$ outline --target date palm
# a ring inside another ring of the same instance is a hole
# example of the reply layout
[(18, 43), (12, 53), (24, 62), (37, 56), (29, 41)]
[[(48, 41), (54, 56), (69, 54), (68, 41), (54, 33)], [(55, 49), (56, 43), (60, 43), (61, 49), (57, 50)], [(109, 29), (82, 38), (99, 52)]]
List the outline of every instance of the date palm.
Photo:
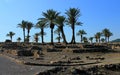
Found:
[(6, 36), (10, 37), (11, 41), (12, 41), (12, 39), (15, 34), (14, 32), (10, 31)]
[(108, 39), (108, 43), (109, 41), (110, 36), (114, 35), (110, 32), (110, 30), (106, 28), (102, 30), (102, 32), (105, 37), (105, 38), (106, 43)]
[(102, 33), (101, 32), (97, 32), (96, 35), (97, 38), (100, 44), (100, 39), (102, 35)]
[(83, 37), (84, 44), (85, 43), (87, 43), (88, 42), (87, 37)]
[(18, 36), (17, 41), (20, 42), (21, 40), (20, 36), (19, 38)]
[(35, 26), (35, 28), (38, 28), (42, 31), (40, 31), (42, 42), (43, 44), (44, 42), (44, 28), (48, 27), (48, 26), (44, 20), (40, 19), (37, 20), (39, 20)]
[(59, 14), (58, 12), (53, 10), (54, 9), (49, 9), (51, 10), (47, 10), (47, 12), (43, 12), (42, 15), (44, 16), (43, 20), (44, 19), (45, 22), (46, 20), (47, 24), (49, 24), (51, 31), (51, 44), (53, 44), (53, 30), (55, 25), (54, 22), (57, 17)]
[(103, 38), (101, 38), (101, 42), (104, 43), (105, 41), (105, 39)]
[(56, 38), (58, 41), (59, 44), (60, 42), (61, 36), (60, 32), (61, 34), (60, 28), (58, 28), (53, 32), (59, 36)]
[(23, 33), (24, 43), (25, 41), (25, 30), (27, 22), (27, 21), (22, 20), (22, 22), (18, 24), (18, 28), (19, 27), (23, 29)]
[(35, 33), (34, 38), (35, 42), (38, 43), (40, 33), (39, 35), (39, 33)]
[(71, 43), (73, 43), (74, 45), (75, 41), (75, 25), (81, 25), (83, 23), (79, 22), (78, 23), (78, 19), (80, 16), (80, 9), (76, 8), (70, 8), (70, 9), (65, 12), (65, 13), (67, 16), (67, 21), (66, 19), (67, 24), (71, 26), (72, 32), (72, 38)]
[(97, 44), (98, 42), (98, 40), (99, 38), (97, 34), (95, 34), (94, 37), (96, 41)]
[(27, 22), (26, 26), (27, 32), (27, 37), (26, 41), (29, 42), (29, 40), (30, 34), (29, 36), (31, 28), (33, 27), (33, 23), (31, 22)]
[(66, 37), (64, 33), (64, 30), (63, 29), (65, 21), (65, 17), (63, 16), (58, 16), (55, 21), (56, 24), (60, 30), (60, 31), (62, 34), (63, 41), (66, 45), (67, 44)]
[(39, 34), (41, 37), (42, 43), (44, 43), (44, 38), (42, 37), (46, 35), (46, 33), (44, 32), (40, 32)]
[(95, 37), (91, 37), (88, 39), (92, 42), (90, 43), (93, 43), (93, 38)]
[(79, 30), (77, 34), (77, 35), (81, 37), (81, 44), (83, 40), (83, 35), (88, 34), (83, 30)]
[(114, 35), (112, 34), (114, 33), (108, 32), (107, 34), (108, 42), (109, 44), (109, 38)]

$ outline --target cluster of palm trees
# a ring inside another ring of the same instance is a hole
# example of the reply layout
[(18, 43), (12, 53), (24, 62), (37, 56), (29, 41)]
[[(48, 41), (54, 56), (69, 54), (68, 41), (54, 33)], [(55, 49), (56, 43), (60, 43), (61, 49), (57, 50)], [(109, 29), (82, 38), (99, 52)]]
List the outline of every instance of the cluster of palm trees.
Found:
[[(58, 27), (56, 31), (54, 32), (59, 35), (56, 39), (58, 39), (60, 43), (60, 39), (63, 38), (63, 42), (67, 44), (68, 43), (66, 39), (66, 36), (65, 36), (63, 28), (65, 23), (69, 25), (70, 25), (70, 26), (72, 30), (72, 35), (73, 33), (71, 43), (75, 43), (75, 25), (80, 25), (83, 23), (79, 22), (78, 23), (78, 19), (80, 16), (80, 9), (76, 8), (70, 8), (68, 11), (67, 9), (65, 13), (67, 17), (65, 19), (65, 17), (60, 15), (60, 13), (52, 9), (47, 10), (47, 11), (42, 13), (43, 17), (44, 18), (39, 18), (37, 24), (33, 27), (38, 28), (41, 30), (39, 34), (41, 35), (42, 43), (44, 43), (44, 34), (45, 36), (44, 28), (49, 27), (51, 30), (51, 42), (53, 45), (53, 36), (54, 30), (53, 32), (55, 25)], [(21, 27), (23, 29), (24, 41), (25, 43), (26, 39), (29, 43), (29, 39), (30, 35), (29, 37), (30, 30), (33, 26), (34, 25), (30, 22), (25, 21), (23, 20), (19, 25), (18, 23), (18, 27)], [(38, 41), (38, 36), (39, 36), (37, 32), (35, 36), (34, 36), (36, 40), (37, 43)], [(29, 30), (28, 31), (28, 34), (26, 38), (25, 37), (25, 29)], [(61, 37), (60, 35), (61, 33)]]
[[(25, 43), (25, 41), (28, 42), (29, 42), (30, 34), (29, 36), (30, 32), (30, 31), (34, 24), (31, 22), (25, 21), (23, 20), (22, 22), (18, 24), (18, 28), (19, 27), (23, 29), (24, 41)], [(25, 34), (25, 30), (27, 30), (27, 37)]]
[[(38, 19), (38, 21), (35, 25), (31, 22), (25, 21), (23, 20), (20, 24), (19, 22), (18, 27), (22, 28), (23, 30), (23, 36), (24, 42), (29, 42), (30, 38), (30, 31), (32, 27), (37, 28), (41, 29), (40, 30), (40, 32), (39, 33), (35, 33), (34, 38), (37, 43), (39, 39), (39, 36), (41, 36), (42, 43), (44, 43), (44, 35), (46, 35), (46, 32), (45, 34), (44, 29), (49, 27), (51, 30), (51, 44), (55, 43), (54, 42), (53, 39), (54, 33), (58, 34), (58, 37), (55, 38), (58, 40), (59, 43), (62, 38), (64, 40), (62, 41), (66, 44), (68, 43), (66, 39), (66, 37), (64, 31), (64, 27), (65, 25), (69, 25), (71, 27), (72, 31), (72, 38), (70, 43), (73, 44), (75, 44), (76, 43), (75, 38), (75, 26), (78, 25), (82, 25), (82, 23), (78, 21), (79, 17), (81, 16), (80, 13), (80, 9), (76, 8), (68, 8), (70, 9), (66, 10), (65, 15), (66, 13), (66, 17), (61, 15), (60, 16), (60, 12), (58, 12), (52, 9), (47, 10), (46, 12), (42, 12), (42, 16), (44, 17)], [(88, 40), (85, 36), (84, 38), (83, 35), (88, 34), (83, 30), (79, 30), (77, 34), (77, 35), (81, 37), (81, 43), (83, 43), (83, 41), (86, 42), (88, 42)], [(103, 33), (105, 37), (105, 41), (107, 42), (107, 38), (109, 42), (109, 37), (113, 35), (112, 34), (109, 30), (110, 29), (105, 29), (104, 28)], [(99, 32), (95, 34), (96, 42), (99, 40), (100, 43), (100, 38), (102, 34)], [(8, 37), (9, 36), (10, 36), (12, 41), (12, 36), (15, 35), (12, 31), (13, 34), (9, 33)], [(90, 37), (89, 40), (91, 40), (92, 43), (93, 38), (94, 37)], [(54, 32), (55, 24), (57, 27), (57, 28)], [(21, 39), (19, 36), (17, 40), (20, 41)], [(27, 30), (27, 35), (25, 34), (25, 30)], [(101, 40), (104, 41), (104, 39)]]
[(81, 43), (85, 43), (88, 42), (89, 39), (91, 43), (93, 43), (93, 39), (95, 39), (96, 43), (101, 43), (99, 42), (105, 43), (109, 42), (109, 38), (113, 35), (111, 31), (108, 29), (107, 28), (103, 29), (101, 32), (97, 32), (93, 37), (90, 37), (88, 38), (84, 36), (84, 37), (82, 36), (88, 34), (83, 30), (79, 30), (77, 34), (77, 36), (80, 36), (81, 38)]

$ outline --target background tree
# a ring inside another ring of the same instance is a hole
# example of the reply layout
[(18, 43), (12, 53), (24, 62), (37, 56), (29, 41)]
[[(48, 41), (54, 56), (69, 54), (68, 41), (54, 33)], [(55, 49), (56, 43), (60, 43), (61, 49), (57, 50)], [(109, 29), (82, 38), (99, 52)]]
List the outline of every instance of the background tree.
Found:
[(43, 37), (47, 34), (44, 32), (40, 32), (39, 34), (41, 37), (42, 43), (44, 43), (44, 38)]
[(42, 19), (37, 19), (39, 20), (36, 25), (35, 28), (38, 28), (42, 31), (40, 31), (42, 43), (44, 43), (44, 28), (47, 28), (48, 26), (44, 20)]
[(87, 37), (83, 37), (84, 44), (85, 43), (87, 43), (88, 42)]
[(99, 39), (97, 34), (94, 35), (94, 36), (96, 43), (98, 43), (98, 39)]
[(33, 23), (31, 22), (27, 22), (26, 26), (27, 32), (27, 39), (26, 39), (28, 43), (30, 39), (29, 40), (30, 34), (29, 36), (31, 28), (33, 27)]
[(61, 36), (60, 32), (61, 34), (60, 28), (58, 28), (53, 32), (58, 35), (56, 39), (58, 40), (58, 43), (60, 43)]
[(109, 44), (109, 38), (114, 35), (113, 34), (112, 32), (111, 34), (110, 30), (107, 34), (108, 42)]
[(63, 16), (58, 16), (55, 21), (55, 23), (58, 27), (60, 30), (62, 34), (63, 41), (66, 45), (67, 43), (66, 36), (65, 36), (63, 28), (64, 27), (65, 17)]
[(100, 40), (102, 33), (101, 32), (97, 32), (96, 35), (97, 38), (100, 44)]
[(54, 9), (49, 9), (51, 10), (47, 10), (47, 12), (43, 12), (43, 16), (46, 18), (43, 18), (46, 23), (47, 21), (47, 25), (48, 23), (51, 29), (51, 44), (53, 44), (53, 30), (55, 25), (54, 22), (57, 17), (59, 14), (58, 12), (53, 10)]
[(91, 37), (88, 39), (92, 42), (90, 43), (93, 43), (93, 38), (95, 37)]
[(88, 34), (83, 30), (79, 30), (77, 34), (77, 36), (80, 36), (81, 38), (81, 44), (83, 40), (83, 35)]
[(15, 34), (14, 32), (10, 31), (6, 36), (10, 37), (11, 41), (12, 41), (12, 39)]
[(105, 39), (103, 38), (101, 38), (101, 42), (104, 43), (105, 41)]
[(60, 41), (62, 38), (58, 36), (57, 38), (56, 36), (56, 41), (57, 39), (59, 44), (60, 42)]
[(24, 43), (25, 41), (25, 30), (27, 22), (27, 21), (22, 20), (22, 22), (18, 24), (18, 28), (19, 27), (23, 29), (23, 33)]
[(75, 43), (75, 25), (81, 25), (82, 23), (77, 21), (80, 16), (80, 9), (76, 8), (70, 8), (70, 9), (65, 12), (65, 13), (67, 16), (67, 21), (66, 19), (67, 24), (71, 26), (72, 32), (72, 38), (71, 43)]
[(37, 44), (39, 40), (39, 36), (40, 34), (39, 33), (35, 33), (34, 38), (34, 39)]
[(113, 35), (112, 32), (110, 32), (110, 30), (106, 28), (102, 30), (103, 35), (104, 35), (106, 43), (107, 42), (109, 42), (110, 35), (111, 37)]
[(19, 36), (17, 39), (18, 43), (19, 42), (22, 40)]

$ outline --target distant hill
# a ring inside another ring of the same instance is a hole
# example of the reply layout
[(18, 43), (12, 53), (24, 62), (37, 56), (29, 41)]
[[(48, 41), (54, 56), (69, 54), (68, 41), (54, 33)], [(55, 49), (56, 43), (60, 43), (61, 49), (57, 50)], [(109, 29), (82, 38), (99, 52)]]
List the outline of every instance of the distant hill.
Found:
[(114, 39), (116, 40), (112, 40), (111, 42), (120, 42), (120, 39)]

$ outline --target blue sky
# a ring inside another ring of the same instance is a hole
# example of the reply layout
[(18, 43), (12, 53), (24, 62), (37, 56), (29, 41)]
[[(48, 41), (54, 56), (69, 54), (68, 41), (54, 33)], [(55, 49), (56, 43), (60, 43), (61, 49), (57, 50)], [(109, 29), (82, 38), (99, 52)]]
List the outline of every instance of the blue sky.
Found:
[[(95, 33), (98, 32), (102, 31), (104, 28), (108, 28), (114, 34), (111, 38), (111, 40), (118, 38), (120, 38), (119, 27), (120, 29), (120, 0), (0, 0), (0, 41), (4, 41), (5, 39), (9, 39), (9, 37), (6, 37), (6, 34), (10, 31), (12, 31), (16, 33), (16, 34), (13, 38), (14, 41), (16, 41), (17, 37), (19, 37), (23, 38), (22, 29), (18, 28), (17, 29), (17, 24), (21, 22), (23, 20), (25, 20), (33, 22), (34, 24), (36, 23), (38, 18), (43, 17), (41, 14), (47, 10), (49, 9), (53, 9), (62, 13), (60, 14), (66, 16), (64, 13), (65, 11), (71, 7), (79, 8), (81, 12), (81, 16), (79, 19), (83, 24), (83, 26), (76, 26), (76, 32), (79, 30), (84, 29), (87, 33), (86, 37), (94, 36)], [(68, 41), (70, 41), (72, 36), (71, 33), (71, 29), (69, 26), (65, 26), (65, 30)], [(44, 31), (48, 34), (45, 37), (45, 41), (50, 41), (50, 29), (48, 28)], [(31, 39), (33, 39), (34, 32), (35, 33), (41, 31), (38, 29), (34, 29), (34, 27), (31, 31), (30, 35), (32, 36)], [(76, 40), (79, 41), (80, 41), (80, 37), (76, 36)], [(55, 36), (56, 38), (56, 35)]]

